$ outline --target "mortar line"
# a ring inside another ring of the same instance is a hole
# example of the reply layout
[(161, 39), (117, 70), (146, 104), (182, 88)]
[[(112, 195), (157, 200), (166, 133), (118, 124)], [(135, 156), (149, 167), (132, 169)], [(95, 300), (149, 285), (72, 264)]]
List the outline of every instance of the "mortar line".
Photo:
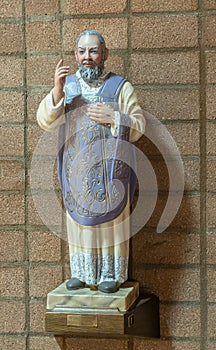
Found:
[(24, 104), (24, 157), (25, 179), (25, 191), (24, 195), (25, 201), (25, 223), (24, 227), (25, 237), (25, 261), (26, 265), (25, 272), (25, 317), (26, 345), (26, 350), (29, 350), (29, 343), (30, 321), (30, 316), (29, 293), (29, 256), (28, 244), (29, 242), (27, 225), (28, 227), (28, 195), (27, 191), (28, 183), (28, 171), (27, 156), (28, 158), (27, 149), (27, 92), (27, 58), (26, 35), (26, 19), (25, 0), (23, 0), (22, 5), (23, 30), (23, 82)]
[(131, 27), (132, 23), (131, 6), (131, 0), (127, 0), (127, 4), (126, 8), (127, 8), (126, 12), (127, 16), (127, 49), (125, 55), (126, 61), (126, 63), (124, 59), (125, 69), (125, 76), (129, 76), (131, 61), (132, 48), (131, 41)]
[(198, 7), (199, 8), (198, 15), (198, 28), (199, 32), (198, 39), (200, 62), (200, 130), (200, 313), (201, 317), (200, 322), (201, 322), (200, 331), (200, 346), (202, 350), (207, 350), (207, 337), (208, 331), (207, 327), (208, 321), (207, 289), (207, 277), (206, 254), (207, 243), (206, 234), (206, 72), (205, 49), (203, 39), (203, 11), (202, 0), (198, 0)]

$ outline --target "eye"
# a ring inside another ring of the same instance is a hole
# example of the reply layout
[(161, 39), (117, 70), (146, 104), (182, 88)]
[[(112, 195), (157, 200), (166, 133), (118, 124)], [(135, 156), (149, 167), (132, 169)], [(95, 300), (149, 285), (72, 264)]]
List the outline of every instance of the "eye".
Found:
[(84, 54), (84, 50), (79, 50), (79, 54), (82, 55)]
[(98, 53), (98, 50), (92, 50), (91, 53), (96, 54)]

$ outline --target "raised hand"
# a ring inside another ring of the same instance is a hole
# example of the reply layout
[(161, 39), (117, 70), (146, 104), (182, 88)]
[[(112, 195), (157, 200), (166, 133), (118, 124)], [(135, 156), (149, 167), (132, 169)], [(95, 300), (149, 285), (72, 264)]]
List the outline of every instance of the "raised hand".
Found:
[(63, 66), (63, 60), (61, 59), (56, 66), (54, 78), (54, 79), (53, 100), (55, 105), (64, 97), (64, 94), (63, 89), (65, 84), (66, 78), (69, 74), (69, 71), (70, 67), (68, 66)]
[(113, 109), (102, 103), (96, 103), (98, 104), (91, 105), (89, 106), (87, 111), (90, 118), (92, 120), (99, 123), (105, 124), (109, 124), (112, 126), (114, 126), (115, 120), (115, 113)]

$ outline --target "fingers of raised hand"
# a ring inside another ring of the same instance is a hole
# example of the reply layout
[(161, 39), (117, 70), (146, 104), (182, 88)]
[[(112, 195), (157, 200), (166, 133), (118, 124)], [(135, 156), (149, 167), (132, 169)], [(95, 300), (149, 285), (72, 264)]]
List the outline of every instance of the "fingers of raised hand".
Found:
[(57, 69), (61, 66), (62, 66), (63, 62), (63, 59), (60, 59), (56, 66), (56, 70)]
[(69, 73), (69, 71), (70, 67), (68, 66), (63, 66), (63, 61), (61, 58), (60, 61), (57, 63), (55, 71), (55, 77), (56, 79), (61, 78), (59, 79), (66, 77)]
[(55, 72), (55, 76), (57, 77), (61, 77), (66, 76), (70, 73), (69, 72), (70, 67), (68, 66), (62, 66), (58, 68), (57, 68)]

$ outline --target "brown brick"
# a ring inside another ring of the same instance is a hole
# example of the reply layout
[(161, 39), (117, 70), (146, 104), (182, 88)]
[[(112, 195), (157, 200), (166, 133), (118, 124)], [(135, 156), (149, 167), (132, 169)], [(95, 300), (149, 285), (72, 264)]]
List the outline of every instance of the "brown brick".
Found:
[(210, 302), (214, 302), (215, 304), (216, 300), (216, 284), (215, 286), (216, 271), (214, 269), (210, 269), (209, 267), (207, 274), (208, 282), (208, 301)]
[[(29, 224), (34, 225), (45, 225), (51, 229), (52, 225), (57, 225), (61, 226), (62, 220), (61, 218), (62, 212), (62, 208), (60, 203), (59, 201), (59, 206), (55, 203), (55, 199), (60, 201), (60, 198), (58, 199), (55, 194), (51, 193), (47, 194), (46, 192), (46, 194), (42, 195), (44, 194), (38, 195), (34, 194), (34, 202), (32, 197), (29, 197), (28, 201), (29, 205), (28, 217), (29, 219)], [(58, 231), (53, 231), (56, 232), (61, 232), (61, 227), (60, 227)]]
[(199, 79), (199, 58), (196, 52), (181, 52), (175, 53), (159, 53), (151, 54), (153, 53), (137, 54), (131, 54), (131, 60), (132, 62), (130, 72), (130, 78), (132, 81), (132, 83), (137, 83), (141, 84), (145, 83), (159, 83), (157, 84), (166, 83), (198, 83)]
[(210, 196), (208, 197), (207, 198), (206, 210), (207, 214), (207, 225), (209, 228), (212, 227), (216, 227), (216, 196)]
[(29, 16), (49, 15), (54, 15), (58, 13), (58, 0), (27, 0), (25, 1), (26, 11), (26, 15)]
[(21, 58), (13, 57), (6, 57), (2, 56), (4, 57), (0, 57), (0, 66), (1, 76), (0, 87), (12, 87), (19, 86), (19, 87), (23, 85), (23, 61)]
[(154, 89), (150, 90), (138, 89), (136, 91), (139, 102), (144, 110), (146, 110), (158, 118), (164, 120), (170, 119), (171, 120), (184, 120), (199, 119), (199, 91), (194, 89), (193, 90), (189, 89)]
[(153, 169), (153, 171), (157, 179), (157, 184), (158, 190), (167, 191), (169, 190), (169, 177), (167, 169), (167, 165), (164, 160), (159, 160), (151, 159), (151, 165)]
[(189, 160), (185, 160), (184, 163), (185, 182), (185, 190), (189, 191), (192, 190), (199, 190), (200, 182), (200, 165), (198, 159), (197, 161)]
[(0, 253), (0, 261), (6, 262), (22, 262), (25, 258), (25, 243), (24, 232), (14, 231), (1, 231), (0, 234), (1, 238)]
[(29, 208), (28, 216), (29, 220), (29, 224), (34, 225), (45, 225), (52, 230), (53, 225), (59, 226), (59, 229), (52, 231), (57, 233), (61, 232), (62, 216), (64, 214), (61, 203), (61, 195), (58, 196), (55, 192), (50, 192), (50, 191), (43, 194), (33, 194), (33, 198), (31, 197), (28, 198)]
[(216, 127), (216, 123), (212, 123), (210, 121), (207, 125), (207, 136), (206, 134), (207, 142), (207, 154), (210, 155), (216, 155), (216, 145), (215, 141)]
[(209, 305), (208, 312), (208, 333), (209, 337), (214, 338), (212, 337), (216, 338), (216, 320), (215, 316), (216, 310), (216, 306), (214, 305)]
[[(172, 177), (177, 179), (177, 178), (179, 174), (179, 170), (177, 166), (176, 168), (176, 163), (172, 163), (172, 161), (170, 161), (166, 163), (164, 160), (160, 159), (151, 159), (150, 162), (153, 169), (153, 171), (157, 179), (157, 184), (159, 192), (160, 191), (169, 191), (169, 182), (168, 165), (172, 167)], [(188, 161), (184, 161), (184, 186), (185, 190), (199, 190), (199, 161), (186, 160)], [(182, 188), (180, 182), (176, 182), (175, 186), (174, 186), (173, 190), (177, 190)], [(145, 154), (145, 147), (143, 150)]]
[(60, 337), (56, 337), (52, 336), (48, 337), (47, 336), (41, 337), (43, 336), (38, 337), (34, 336), (30, 336), (30, 349), (33, 350), (46, 350), (50, 349), (55, 350), (63, 350), (63, 339)]
[(98, 0), (91, 0), (91, 4), (87, 4), (78, 0), (74, 0), (72, 3), (70, 0), (64, 0), (63, 3), (63, 12), (66, 14), (84, 14), (109, 13), (113, 13), (122, 12), (125, 10), (126, 6), (126, 0), (120, 0), (117, 2), (114, 0), (109, 0), (109, 2), (102, 2)]
[[(41, 147), (38, 145), (41, 141), (39, 140), (41, 140), (44, 134), (44, 131), (38, 126), (40, 125), (33, 125), (28, 127), (28, 137), (27, 139), (28, 153), (31, 154), (35, 152), (36, 152), (36, 147)], [(42, 151), (42, 148), (41, 149)]]
[[(154, 205), (154, 210), (149, 211), (149, 206), (152, 201), (152, 194), (145, 193), (141, 198), (141, 203), (148, 203), (148, 210), (144, 204), (137, 208), (138, 213), (136, 219), (133, 216), (133, 235), (137, 232), (143, 227), (152, 231), (153, 229), (157, 232), (164, 232), (165, 229), (170, 229), (172, 228), (176, 230), (187, 230), (194, 228), (198, 229), (200, 225), (200, 214), (199, 209), (200, 203), (199, 197), (185, 196), (182, 200), (180, 204), (179, 203), (180, 198), (173, 197), (170, 192), (169, 205), (176, 208), (178, 204), (179, 208), (176, 215), (173, 211), (171, 214), (167, 207), (165, 212), (165, 207), (167, 204), (168, 195), (158, 193), (158, 199), (155, 206)], [(151, 216), (147, 223), (139, 220), (139, 226), (136, 225), (137, 219), (141, 217), (143, 221), (146, 219), (146, 210)], [(163, 215), (163, 221), (161, 221), (162, 213)]]
[(59, 24), (60, 23), (52, 21), (54, 22), (35, 22), (27, 23), (26, 32), (26, 37), (27, 51), (37, 51), (41, 52), (48, 51), (55, 51), (59, 49), (60, 49), (60, 33)]
[(188, 229), (188, 227), (197, 227), (197, 229), (200, 225), (200, 221), (199, 223), (200, 217), (200, 207), (199, 209), (200, 201), (200, 197), (196, 197), (184, 196), (181, 205), (178, 212), (176, 216), (171, 224), (171, 227), (179, 226), (183, 228)]
[(144, 48), (177, 47), (192, 47), (197, 46), (198, 41), (198, 31), (197, 18), (193, 16), (167, 16), (135, 17), (134, 16), (132, 26), (132, 48)]
[(46, 159), (34, 160), (34, 166), (31, 167), (31, 171), (29, 174), (28, 182), (28, 186), (33, 190), (48, 190), (50, 191), (55, 189), (56, 190), (60, 190), (60, 187), (58, 179), (57, 168), (57, 163), (56, 158), (53, 157), (48, 160)]
[(214, 340), (211, 342), (210, 340), (208, 343), (208, 350), (215, 350), (216, 346), (216, 344)]
[[(72, 74), (76, 72), (78, 67), (75, 56), (76, 55), (72, 52), (71, 52), (66, 54), (66, 53), (62, 55), (64, 64), (69, 66), (70, 67), (69, 74)], [(71, 51), (74, 48), (73, 43), (69, 44), (71, 45)]]
[(162, 234), (152, 233), (154, 234), (140, 232), (133, 237), (132, 246), (133, 262), (135, 265), (144, 264), (170, 264), (168, 265), (177, 264), (198, 264), (200, 260), (200, 238), (198, 234), (170, 233)]
[(207, 82), (210, 83), (216, 83), (216, 54), (212, 52), (207, 52), (206, 54), (206, 58), (207, 76)]
[(0, 121), (11, 122), (23, 122), (24, 116), (24, 97), (22, 93), (5, 91), (0, 91), (1, 106), (0, 117)]
[(23, 156), (24, 149), (24, 131), (23, 127), (19, 126), (17, 127), (2, 127), (1, 130), (1, 142), (0, 153), (1, 155), (14, 156)]
[(0, 38), (0, 52), (3, 53), (8, 53), (21, 52), (22, 50), (22, 26), (18, 24), (11, 24), (1, 23), (0, 26), (1, 35)]
[(0, 210), (2, 214), (2, 224), (5, 225), (24, 224), (25, 220), (25, 215), (24, 200), (24, 196), (11, 194), (12, 195), (1, 195), (0, 197), (1, 201), (1, 205)]
[(210, 264), (216, 264), (216, 257), (215, 253), (216, 249), (216, 238), (215, 234), (208, 234), (207, 237), (207, 263)]
[(33, 189), (39, 189), (48, 190), (59, 189), (57, 174), (57, 151), (58, 133), (58, 129), (55, 129), (53, 132), (49, 131), (47, 132), (43, 130), (36, 124), (29, 127), (28, 130), (28, 136), (27, 140), (28, 148), (28, 154), (32, 156), (31, 166), (29, 174), (31, 180), (28, 185)]
[[(184, 161), (184, 178), (185, 190), (199, 190), (199, 183), (200, 183), (199, 179), (200, 175), (199, 174), (199, 170), (200, 166), (198, 161), (186, 160), (188, 161)], [(158, 190), (165, 191), (169, 191), (169, 176), (167, 168), (168, 165), (172, 165), (172, 161), (166, 163), (164, 160), (158, 159), (151, 159), (150, 162), (157, 180), (157, 184)], [(179, 174), (179, 170), (176, 166), (175, 168), (176, 163), (173, 163), (174, 165), (172, 168), (172, 175), (174, 179)], [(177, 187), (174, 189), (176, 190), (180, 187), (176, 183)]]
[(124, 76), (124, 63), (122, 58), (118, 56), (109, 56), (107, 61), (105, 63), (105, 67), (106, 71), (113, 71), (117, 74)]
[(161, 305), (161, 336), (186, 337), (199, 337), (200, 333), (200, 306), (180, 305), (175, 305), (171, 306), (165, 305)]
[(149, 0), (132, 0), (132, 10), (135, 12), (153, 12), (174, 11), (185, 11), (196, 10), (198, 5), (196, 0), (188, 0), (190, 1), (178, 0), (174, 1), (170, 0), (157, 0), (153, 1)]
[(199, 153), (199, 125), (194, 123), (188, 124), (175, 123), (175, 124), (170, 125), (166, 125), (167, 128), (170, 133), (174, 139), (181, 154), (198, 155)]
[(22, 2), (19, 0), (15, 0), (12, 2), (11, 2), (8, 0), (1, 0), (1, 11), (0, 18), (5, 17), (21, 17), (22, 15)]
[(60, 58), (58, 58), (54, 56), (41, 56), (37, 57), (29, 57), (27, 60), (27, 81), (29, 86), (46, 85), (48, 85), (53, 86), (54, 82), (54, 74), (56, 65)]
[[(199, 228), (200, 223), (199, 222), (200, 215), (199, 208), (199, 199), (200, 198), (196, 197), (184, 196), (178, 211), (172, 222), (165, 217), (165, 222), (169, 228), (177, 228), (181, 227), (183, 229), (188, 229), (188, 227), (194, 227)], [(151, 217), (146, 226), (147, 227), (156, 228), (158, 224), (167, 202), (166, 197), (162, 196), (158, 196), (158, 200)], [(149, 199), (147, 195), (146, 195), (145, 199), (148, 203)], [(143, 212), (145, 209), (143, 206)]]
[(67, 241), (66, 240), (62, 240), (62, 258), (64, 261), (69, 263), (69, 245)]
[(1, 181), (1, 190), (23, 190), (24, 188), (25, 173), (24, 172), (24, 165), (22, 162), (18, 161), (12, 161), (7, 160), (3, 161), (0, 161)]
[(0, 336), (0, 344), (2, 344), (2, 350), (9, 350), (13, 349), (20, 350), (25, 350), (26, 348), (26, 338), (23, 336), (10, 336), (6, 335), (8, 336)]
[(1, 301), (0, 304), (0, 312), (1, 316), (0, 321), (0, 331), (3, 333), (15, 333), (24, 332), (25, 328), (25, 305), (23, 302), (19, 301)]
[(198, 343), (190, 341), (180, 341), (182, 340), (176, 341), (171, 340), (155, 339), (156, 340), (141, 339), (135, 338), (134, 341), (134, 349), (139, 350), (189, 350), (200, 350), (200, 346)]
[[(51, 131), (47, 132), (40, 128), (38, 124), (35, 124), (28, 127), (28, 135), (27, 139), (28, 151), (29, 154), (33, 154), (35, 157), (39, 155), (42, 156), (50, 156), (49, 161), (48, 159), (47, 164), (51, 164), (49, 165), (54, 167), (57, 154), (58, 129)], [(38, 166), (42, 167), (43, 165), (43, 158), (42, 160), (37, 158), (35, 158), (35, 162), (39, 162), (33, 167)], [(45, 166), (44, 164), (44, 173), (45, 171)], [(42, 174), (42, 169), (41, 172)]]
[(30, 331), (33, 332), (45, 332), (45, 323), (46, 305), (46, 301), (36, 300), (32, 300), (30, 303)]
[(29, 120), (37, 122), (36, 121), (36, 116), (37, 110), (39, 106), (39, 105), (43, 98), (47, 95), (48, 91), (43, 91), (45, 92), (29, 92), (27, 100), (28, 119)]
[(98, 31), (102, 33), (106, 42), (107, 47), (110, 49), (123, 49), (127, 48), (127, 19), (123, 18), (107, 18), (103, 19), (79, 19), (65, 20), (63, 24), (63, 47), (65, 51), (74, 49), (75, 45), (75, 41), (80, 32), (81, 32), (87, 28), (93, 28)]
[(216, 192), (216, 161), (214, 160), (208, 160), (207, 165), (207, 191), (211, 191)]
[(213, 85), (212, 87), (208, 87), (206, 91), (206, 102), (207, 108), (206, 115), (208, 119), (216, 119), (216, 109), (215, 105), (216, 95), (216, 89)]
[(61, 242), (59, 238), (57, 236), (50, 232), (30, 232), (29, 235), (29, 259), (32, 261), (60, 261), (61, 257)]
[(153, 270), (144, 268), (146, 269), (143, 271), (137, 269), (134, 274), (135, 280), (139, 281), (141, 286), (150, 291), (160, 296), (160, 300), (167, 301), (195, 301), (199, 300), (200, 294), (200, 279), (199, 270), (194, 270), (160, 269), (158, 268)]
[(203, 0), (203, 8), (208, 9), (216, 9), (216, 5), (215, 0)]
[(140, 282), (140, 286), (145, 288), (149, 290), (155, 294), (160, 296), (160, 301), (195, 301), (199, 300), (200, 296), (200, 277), (199, 270), (185, 269), (162, 269), (158, 268), (152, 269), (145, 269), (143, 270), (136, 268), (132, 278)]
[(65, 265), (67, 266), (64, 266), (64, 277), (66, 281), (68, 279), (71, 278), (71, 273), (69, 265)]
[(0, 282), (0, 293), (2, 297), (24, 297), (25, 295), (25, 273), (24, 268), (4, 268), (4, 267), (0, 269), (0, 277), (1, 275)]
[(128, 348), (128, 340), (120, 339), (87, 339), (81, 338), (83, 339), (75, 338), (67, 338), (66, 341), (66, 350), (80, 350), (84, 349), (93, 350), (100, 350), (102, 349), (107, 350), (114, 349), (123, 350), (127, 350)]
[(31, 267), (30, 270), (30, 295), (33, 297), (45, 297), (47, 294), (49, 292), (55, 288), (60, 284), (62, 283), (62, 270), (61, 266), (38, 266), (36, 267)]
[[(138, 143), (137, 142), (138, 147), (142, 150), (144, 154), (149, 155), (157, 155), (168, 156), (173, 154), (173, 147), (171, 143), (172, 138), (177, 147), (180, 156), (181, 155), (199, 155), (199, 125), (195, 123), (188, 123), (188, 124), (177, 122), (179, 123), (168, 124), (164, 125), (167, 131), (167, 135), (165, 136), (165, 132), (163, 129), (159, 129), (158, 125), (156, 125), (155, 130), (155, 134), (152, 133), (150, 143), (146, 138), (140, 139)], [(154, 140), (154, 136), (156, 138), (160, 138), (160, 144), (157, 139)], [(155, 144), (158, 148), (156, 150)], [(175, 153), (176, 157), (178, 154)]]
[(205, 17), (204, 18), (203, 26), (204, 30), (204, 44), (207, 46), (216, 46), (216, 38), (215, 40), (216, 34), (216, 16), (207, 16)]

